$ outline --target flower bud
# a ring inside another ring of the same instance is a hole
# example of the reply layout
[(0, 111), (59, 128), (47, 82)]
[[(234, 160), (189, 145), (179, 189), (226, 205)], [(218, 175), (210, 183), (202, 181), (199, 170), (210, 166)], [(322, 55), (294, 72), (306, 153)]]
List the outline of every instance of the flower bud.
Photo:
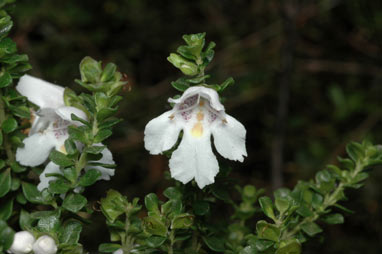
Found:
[(113, 254), (123, 254), (123, 250), (121, 249), (119, 249), (115, 251), (114, 250)]
[(17, 254), (24, 254), (28, 253), (32, 251), (32, 247), (35, 241), (35, 239), (33, 235), (30, 232), (26, 231), (22, 231), (15, 233), (13, 242), (10, 249), (9, 248), (10, 253)]
[(35, 243), (34, 242), (33, 248), (34, 254), (56, 254), (57, 250), (57, 247), (55, 242), (53, 238), (47, 235), (46, 235), (39, 237)]

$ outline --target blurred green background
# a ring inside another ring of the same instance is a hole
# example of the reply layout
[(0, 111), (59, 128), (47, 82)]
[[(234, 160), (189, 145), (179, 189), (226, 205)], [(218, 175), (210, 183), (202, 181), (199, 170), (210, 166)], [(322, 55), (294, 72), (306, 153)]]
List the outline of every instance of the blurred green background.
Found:
[[(217, 43), (215, 59), (207, 71), (212, 74), (211, 83), (220, 83), (232, 75), (237, 83), (224, 92), (227, 112), (242, 122), (247, 128), (248, 157), (242, 165), (221, 159), (222, 164), (233, 167), (232, 177), (240, 184), (252, 184), (266, 188), (269, 194), (278, 186), (293, 187), (299, 179), (307, 180), (328, 163), (336, 163), (336, 155), (344, 155), (344, 145), (351, 140), (359, 141), (366, 138), (376, 143), (382, 143), (382, 1), (376, 0), (252, 0), (195, 0), (191, 1), (147, 0), (19, 0), (11, 13), (15, 22), (12, 36), (17, 43), (20, 51), (29, 55), (33, 70), (29, 73), (49, 81), (81, 91), (72, 80), (79, 77), (78, 64), (84, 56), (88, 55), (105, 63), (114, 61), (128, 77), (130, 87), (121, 93), (125, 98), (118, 114), (125, 120), (118, 126), (108, 143), (119, 166), (112, 181), (99, 183), (87, 193), (94, 202), (102, 197), (107, 189), (112, 188), (119, 190), (130, 198), (136, 196), (141, 197), (150, 192), (159, 193), (172, 182), (164, 179), (168, 161), (164, 156), (151, 156), (143, 149), (143, 129), (149, 120), (170, 108), (166, 100), (177, 93), (169, 84), (180, 75), (165, 58), (182, 43), (181, 36), (188, 33), (207, 32), (207, 41), (213, 40)], [(345, 225), (325, 226), (326, 234), (316, 238), (304, 246), (304, 253), (363, 254), (382, 253), (382, 167), (373, 172), (365, 187), (359, 191), (348, 191), (349, 201), (343, 204), (357, 213), (345, 216)], [(96, 244), (108, 239), (107, 231), (101, 221), (102, 217), (97, 212), (95, 216), (100, 222), (87, 228), (82, 241), (88, 249), (96, 249)]]

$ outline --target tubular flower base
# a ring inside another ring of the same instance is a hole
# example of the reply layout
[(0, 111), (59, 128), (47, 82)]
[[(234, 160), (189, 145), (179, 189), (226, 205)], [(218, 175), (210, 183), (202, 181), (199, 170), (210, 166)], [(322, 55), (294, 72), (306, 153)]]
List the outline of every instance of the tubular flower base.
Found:
[(171, 176), (185, 184), (194, 179), (201, 189), (210, 184), (214, 183), (214, 179), (219, 170), (218, 162), (212, 151), (211, 144), (211, 134), (212, 134), (216, 150), (225, 158), (242, 162), (247, 154), (245, 144), (246, 131), (244, 126), (234, 118), (225, 113), (224, 106), (220, 103), (218, 94), (215, 90), (201, 86), (195, 86), (187, 89), (179, 99), (174, 99), (170, 98), (169, 102), (175, 104), (173, 109), (164, 113), (147, 124), (145, 130), (145, 148), (152, 154), (159, 154), (164, 151), (171, 149), (175, 144), (178, 139), (181, 130), (183, 130), (183, 135), (182, 140), (179, 146), (173, 153), (169, 163)]
[[(32, 126), (28, 137), (23, 140), (24, 147), (16, 149), (16, 159), (20, 164), (33, 167), (42, 164), (47, 160), (52, 149), (55, 149), (63, 153), (66, 153), (64, 142), (69, 138), (68, 129), (69, 125), (81, 125), (82, 123), (71, 119), (71, 114), (75, 114), (79, 118), (86, 120), (87, 118), (84, 112), (74, 107), (65, 106), (64, 99), (64, 88), (25, 74), (20, 80), (16, 88), (21, 95), (26, 96), (29, 100), (41, 108), (34, 114)], [(55, 177), (46, 177), (45, 174), (57, 173), (60, 174), (62, 173), (57, 165), (50, 161), (44, 171), (40, 176), (40, 184), (37, 186), (40, 191), (49, 186), (49, 181), (56, 179)], [(109, 180), (114, 174), (114, 169), (110, 169), (98, 166), (92, 168), (99, 170), (102, 174), (99, 179)], [(106, 164), (114, 164), (111, 152), (106, 148), (102, 151), (103, 157), (99, 162)]]

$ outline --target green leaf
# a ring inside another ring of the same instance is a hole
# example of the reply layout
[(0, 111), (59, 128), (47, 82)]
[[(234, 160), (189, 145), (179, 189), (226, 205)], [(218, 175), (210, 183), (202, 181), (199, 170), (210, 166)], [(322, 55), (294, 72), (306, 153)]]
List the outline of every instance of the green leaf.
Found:
[(32, 228), (32, 225), (35, 220), (36, 222), (36, 219), (31, 216), (28, 212), (22, 209), (20, 213), (19, 222), (20, 226), (22, 230), (27, 230)]
[[(2, 145), (3, 141), (3, 136), (1, 128), (0, 130), (0, 147)], [(1, 168), (0, 167), (0, 169), (1, 169)]]
[(104, 243), (99, 246), (98, 251), (106, 253), (111, 253), (121, 248), (122, 246), (120, 244), (110, 243)]
[(156, 195), (157, 194), (151, 193), (147, 195), (146, 196), (144, 200), (145, 204), (145, 205), (148, 211), (153, 212), (159, 214), (158, 201), (158, 199)]
[(46, 216), (42, 216), (42, 218), (40, 218), (37, 224), (37, 227), (40, 231), (49, 233), (50, 232), (56, 232), (60, 227), (60, 213), (58, 209), (57, 211), (50, 212), (50, 214)]
[(361, 144), (354, 142), (350, 142), (346, 147), (347, 154), (348, 154), (351, 159), (355, 162), (356, 162), (364, 157), (364, 153), (363, 148)]
[(0, 88), (3, 88), (9, 86), (11, 83), (12, 85), (12, 78), (9, 72), (3, 72), (1, 76), (0, 77)]
[(69, 126), (68, 128), (68, 132), (70, 136), (73, 140), (77, 140), (81, 142), (82, 143), (86, 144), (88, 141), (86, 136), (85, 133), (86, 129), (85, 131), (86, 126), (82, 126), (78, 127), (74, 126)]
[(197, 65), (192, 62), (187, 60), (181, 56), (177, 54), (173, 53), (171, 53), (167, 60), (172, 63), (175, 67), (179, 69), (186, 75), (192, 76), (197, 74), (198, 73), (198, 69)]
[(89, 169), (91, 170), (87, 170), (84, 175), (80, 178), (78, 184), (83, 187), (85, 187), (93, 185), (98, 179), (101, 175), (102, 175), (100, 171), (95, 169)]
[(56, 164), (63, 167), (67, 167), (72, 166), (74, 165), (74, 161), (66, 156), (65, 154), (60, 152), (56, 150), (52, 150), (52, 151), (49, 156), (49, 159)]
[(275, 215), (273, 209), (273, 205), (272, 200), (268, 197), (264, 196), (264, 197), (259, 198), (259, 202), (262, 209), (265, 215), (274, 220), (275, 220)]
[(308, 222), (303, 224), (302, 223), (301, 228), (302, 230), (311, 237), (312, 237), (317, 234), (322, 232), (322, 230), (316, 223), (312, 222)]
[(146, 243), (149, 247), (153, 248), (157, 248), (161, 246), (166, 240), (168, 238), (164, 237), (156, 236), (152, 236), (146, 239)]
[(4, 122), (3, 122), (1, 127), (3, 132), (8, 134), (9, 133), (10, 133), (17, 129), (18, 125), (17, 121), (12, 117), (7, 118)]
[(9, 227), (8, 226), (5, 221), (1, 220), (0, 221), (0, 247), (2, 246), (4, 250), (8, 250), (11, 246), (13, 242), (15, 232)]
[(224, 90), (229, 86), (233, 85), (235, 82), (233, 78), (231, 77), (229, 78), (223, 82), (220, 86), (220, 91), (223, 91)]
[(55, 194), (65, 194), (69, 190), (71, 186), (70, 185), (67, 181), (62, 179), (59, 179), (55, 181), (51, 181), (49, 184), (49, 188), (48, 188), (50, 193)]
[(267, 222), (262, 220), (257, 222), (256, 227), (257, 234), (259, 238), (264, 239), (270, 240), (276, 242), (278, 242), (280, 235), (281, 234), (280, 229), (275, 226), (275, 225), (267, 223)]
[(96, 117), (97, 121), (101, 122), (106, 119), (112, 116), (117, 112), (118, 108), (114, 108), (106, 107), (108, 108), (103, 108), (98, 111), (96, 115)]
[(77, 244), (80, 237), (80, 234), (82, 230), (82, 224), (78, 221), (74, 220), (70, 220), (66, 222), (65, 222), (63, 226), (60, 228), (59, 235), (59, 242), (62, 243), (73, 244)]
[(11, 217), (13, 209), (13, 199), (12, 199), (5, 203), (5, 204), (3, 203), (0, 208), (0, 220), (2, 220), (6, 221)]
[(180, 199), (182, 198), (182, 194), (178, 188), (174, 187), (168, 187), (168, 188), (164, 190), (163, 195), (169, 199)]
[(2, 56), (6, 54), (11, 54), (16, 53), (17, 49), (16, 44), (11, 38), (5, 38), (0, 41), (0, 56)]
[(224, 247), (225, 240), (223, 237), (219, 238), (214, 236), (207, 237), (203, 236), (202, 238), (206, 245), (212, 250), (218, 252), (224, 252), (225, 250), (225, 245)]
[(171, 85), (177, 90), (181, 92), (183, 92), (189, 88), (191, 86), (182, 78), (179, 79), (175, 81), (171, 82)]
[(11, 187), (11, 177), (10, 168), (9, 168), (4, 171), (5, 172), (0, 173), (0, 197), (2, 197), (4, 196), (10, 191)]
[(195, 202), (194, 201), (192, 208), (193, 206), (193, 210), (196, 215), (201, 216), (208, 214), (210, 210), (210, 206), (208, 202), (207, 201), (199, 200)]
[(282, 245), (276, 252), (276, 254), (300, 254), (301, 252), (301, 245), (298, 241), (294, 239), (294, 240), (290, 242), (285, 245)]
[(25, 197), (29, 202), (37, 204), (43, 203), (43, 199), (41, 195), (41, 192), (39, 192), (36, 186), (32, 184), (26, 182), (22, 182), (22, 189)]
[(75, 213), (81, 210), (87, 203), (87, 199), (83, 196), (79, 194), (74, 194), (72, 193), (68, 195), (63, 202), (62, 207), (71, 212)]
[(195, 217), (190, 214), (186, 213), (185, 214), (181, 214), (176, 216), (175, 217), (172, 221), (171, 225), (171, 229), (186, 229), (191, 227), (193, 223), (194, 218)]
[(344, 222), (344, 218), (342, 214), (336, 213), (335, 214), (331, 214), (326, 216), (322, 218), (323, 221), (329, 224), (343, 224)]
[(109, 221), (113, 223), (118, 217), (127, 211), (126, 209), (128, 209), (126, 207), (128, 203), (125, 197), (124, 197), (117, 191), (110, 189), (107, 193), (107, 194), (106, 198), (102, 198), (101, 201), (101, 209), (103, 213), (107, 218)]
[(105, 67), (102, 73), (101, 78), (101, 82), (106, 82), (111, 81), (114, 76), (115, 72), (116, 72), (117, 66), (113, 63), (108, 63)]
[(98, 154), (102, 152), (105, 148), (107, 146), (90, 146), (92, 147), (87, 147), (82, 151), (90, 154)]
[(167, 229), (166, 225), (162, 222), (158, 216), (148, 216), (150, 217), (145, 217), (143, 220), (143, 224), (144, 230), (148, 233), (153, 235), (166, 237), (167, 235)]
[(104, 140), (112, 135), (112, 131), (108, 129), (104, 129), (100, 130), (94, 138), (93, 142), (96, 143), (100, 143)]
[(82, 60), (80, 64), (80, 68), (81, 78), (82, 82), (96, 83), (101, 80), (100, 79), (102, 72), (101, 63), (96, 61), (92, 58), (87, 56)]
[(31, 114), (29, 108), (23, 105), (17, 106), (9, 105), (9, 107), (8, 107), (14, 115), (19, 116), (17, 117), (23, 118), (30, 119)]
[(314, 215), (314, 213), (310, 210), (308, 206), (304, 205), (301, 205), (296, 211), (298, 214), (304, 217), (309, 217)]

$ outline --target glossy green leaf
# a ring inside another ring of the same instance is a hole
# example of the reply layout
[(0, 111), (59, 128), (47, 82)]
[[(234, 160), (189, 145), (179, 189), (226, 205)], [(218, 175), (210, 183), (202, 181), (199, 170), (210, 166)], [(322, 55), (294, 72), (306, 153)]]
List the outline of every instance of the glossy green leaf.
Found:
[(0, 88), (3, 88), (9, 86), (11, 83), (12, 85), (12, 78), (9, 72), (3, 72), (0, 76)]
[(13, 242), (15, 232), (7, 225), (5, 221), (1, 220), (0, 221), (0, 246), (2, 246), (4, 250), (8, 250), (11, 246)]
[(108, 129), (102, 129), (104, 130), (100, 130), (94, 138), (93, 142), (96, 143), (100, 143), (104, 140), (112, 135), (112, 131)]
[(94, 184), (102, 174), (101, 173), (99, 170), (93, 169), (89, 169), (91, 170), (87, 170), (84, 175), (80, 177), (78, 184), (83, 187), (86, 187)]
[(206, 201), (199, 200), (199, 201), (194, 202), (192, 206), (195, 214), (201, 216), (208, 214), (210, 211), (210, 206), (208, 202)]
[(195, 217), (190, 214), (184, 213), (186, 214), (180, 214), (174, 217), (171, 224), (171, 229), (186, 229), (191, 227), (193, 223), (194, 218)]
[(225, 245), (224, 247), (225, 241), (225, 240), (226, 239), (217, 237), (211, 236), (209, 237), (202, 237), (203, 240), (208, 247), (212, 250), (218, 252), (224, 252), (225, 250)]
[(104, 243), (99, 246), (98, 251), (106, 253), (111, 253), (121, 248), (122, 246), (120, 244), (110, 243)]
[(59, 239), (60, 243), (74, 244), (78, 243), (79, 237), (80, 239), (80, 234), (82, 230), (82, 224), (78, 221), (74, 220), (70, 220), (66, 222), (65, 222), (63, 226), (60, 228), (59, 233)]
[(10, 191), (11, 187), (12, 180), (11, 179), (11, 175), (10, 168), (7, 169), (1, 173), (0, 174), (0, 197), (2, 197), (4, 196)]
[(80, 66), (81, 79), (83, 82), (96, 83), (99, 81), (102, 73), (101, 63), (97, 61), (90, 57), (86, 57), (81, 61)]
[(264, 213), (264, 214), (270, 218), (275, 219), (275, 215), (274, 213), (272, 200), (268, 197), (264, 196), (264, 197), (259, 198), (259, 202), (262, 209)]
[(124, 197), (117, 191), (110, 189), (107, 193), (107, 194), (106, 198), (102, 198), (101, 201), (101, 209), (103, 213), (108, 219), (110, 222), (114, 222), (118, 217), (127, 211), (126, 207), (128, 203), (125, 197)]
[(343, 224), (344, 222), (344, 218), (342, 214), (336, 213), (335, 214), (331, 214), (326, 216), (322, 218), (323, 221), (329, 224)]
[(182, 194), (178, 188), (176, 187), (168, 187), (168, 188), (164, 190), (163, 195), (169, 199), (180, 199), (182, 198)]
[(161, 246), (166, 240), (167, 239), (166, 237), (156, 236), (152, 236), (146, 239), (146, 243), (149, 247), (153, 248), (157, 248)]
[(19, 222), (19, 224), (22, 230), (27, 230), (31, 228), (34, 221), (36, 221), (36, 219), (31, 216), (28, 212), (22, 209), (20, 213)]
[(71, 212), (75, 213), (81, 210), (87, 203), (87, 199), (83, 196), (80, 194), (74, 194), (72, 193), (68, 195), (63, 202), (62, 207)]
[(0, 207), (0, 220), (6, 221), (11, 217), (13, 209), (13, 199), (11, 199), (4, 203), (2, 202), (1, 206)]
[(64, 194), (69, 191), (70, 187), (71, 189), (70, 182), (69, 184), (66, 180), (60, 179), (57, 180), (49, 182), (49, 187), (48, 189), (50, 193), (55, 194)]
[(276, 242), (278, 242), (280, 235), (281, 234), (280, 229), (275, 226), (275, 225), (267, 223), (267, 222), (262, 220), (257, 222), (256, 227), (257, 234), (259, 238), (269, 240)]
[(312, 237), (317, 234), (322, 232), (322, 230), (316, 223), (312, 222), (308, 222), (306, 223), (301, 225), (301, 229), (308, 235)]
[(68, 167), (74, 165), (74, 161), (66, 156), (65, 154), (60, 152), (56, 150), (52, 150), (52, 151), (49, 156), (49, 159), (56, 164), (63, 167)]
[(156, 194), (152, 193), (151, 193), (147, 195), (146, 196), (144, 200), (145, 204), (145, 205), (148, 211), (152, 212), (157, 213), (159, 214), (159, 210), (158, 205), (159, 202), (157, 197)]
[(301, 252), (301, 244), (296, 240), (294, 240), (281, 247), (276, 251), (276, 254), (300, 254)]
[(1, 127), (3, 132), (8, 134), (9, 133), (10, 133), (17, 129), (18, 125), (17, 121), (12, 117), (7, 118), (2, 124)]
[(52, 211), (49, 215), (45, 216), (40, 216), (42, 217), (38, 220), (37, 227), (40, 231), (50, 233), (48, 232), (53, 232), (57, 231), (60, 227), (60, 212), (58, 211), (54, 211), (53, 213)]
[(153, 235), (165, 237), (167, 236), (167, 228), (165, 224), (157, 217), (159, 216), (148, 216), (150, 217), (145, 217), (143, 220), (143, 226), (145, 231), (150, 234)]

